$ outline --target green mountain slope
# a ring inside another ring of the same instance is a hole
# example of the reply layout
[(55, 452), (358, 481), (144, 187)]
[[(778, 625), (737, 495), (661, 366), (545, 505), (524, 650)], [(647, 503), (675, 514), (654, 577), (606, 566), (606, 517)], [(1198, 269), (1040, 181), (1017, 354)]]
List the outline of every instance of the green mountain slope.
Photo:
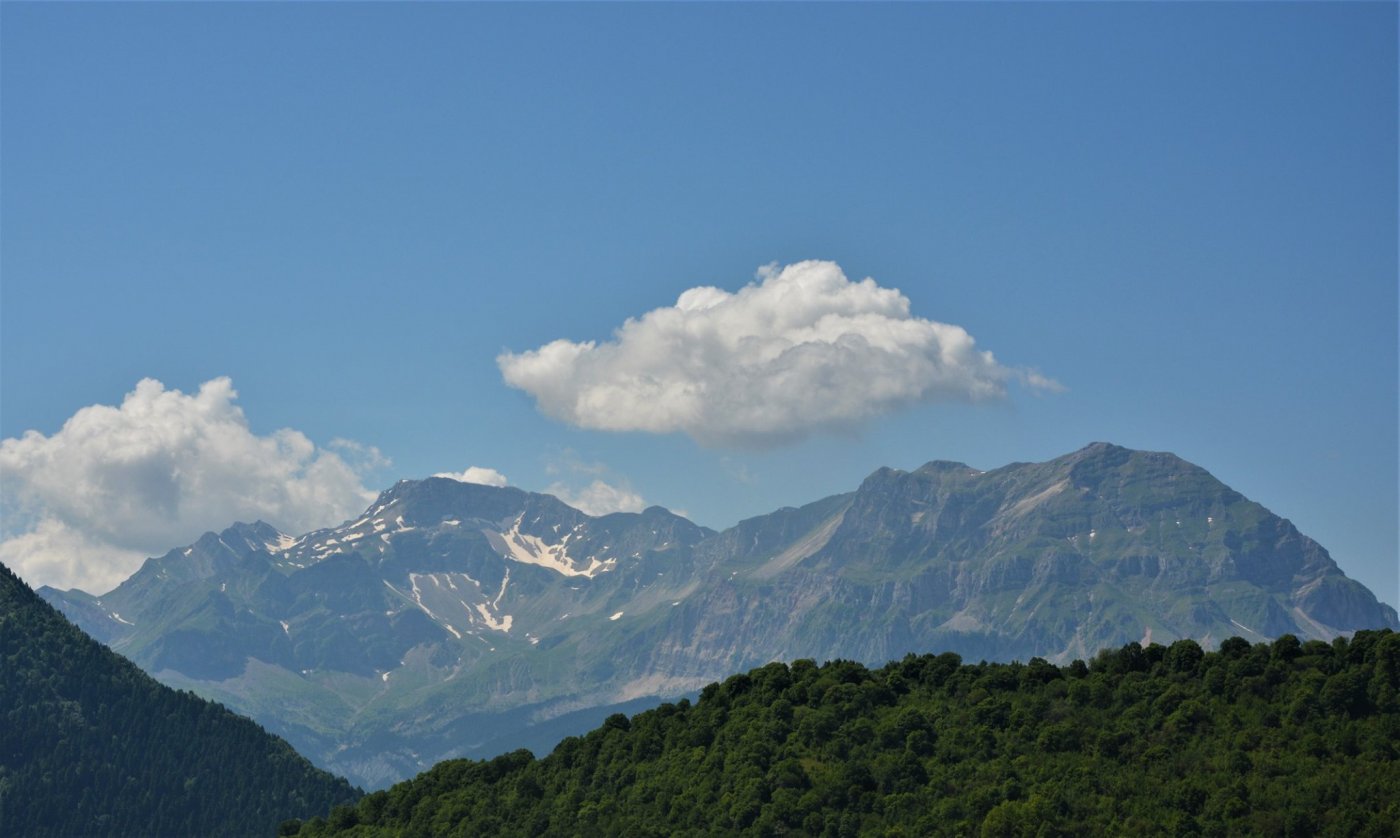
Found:
[(315, 813), (360, 796), (346, 781), (320, 770), (251, 721), (191, 694), (166, 688), (68, 622), (5, 567), (0, 564), (0, 836), (238, 836), (271, 834), (283, 819)]
[(963, 665), (956, 654), (911, 656), (873, 672), (853, 662), (772, 664), (706, 687), (697, 703), (668, 704), (630, 718), (618, 714), (584, 737), (568, 739), (542, 761), (521, 750), (486, 762), (445, 761), (419, 777), (300, 825), (301, 836), (780, 835), (1249, 835), (1394, 836), (1400, 825), (1400, 636), (1386, 629), (1328, 643), (1283, 636), (1270, 645), (1231, 638), (1210, 654), (1192, 640), (1145, 647), (1135, 644), (1060, 668), (1045, 662)]

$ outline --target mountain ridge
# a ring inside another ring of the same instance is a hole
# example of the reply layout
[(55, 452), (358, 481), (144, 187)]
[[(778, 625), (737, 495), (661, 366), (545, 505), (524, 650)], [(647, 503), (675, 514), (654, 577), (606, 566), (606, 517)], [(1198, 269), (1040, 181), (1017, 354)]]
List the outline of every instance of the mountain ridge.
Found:
[(1394, 611), (1340, 571), (1325, 550), (1281, 519), (1178, 456), (1096, 443), (1044, 463), (1011, 464), (987, 471), (936, 459), (912, 471), (877, 468), (854, 491), (752, 517), (717, 533), (661, 508), (591, 517), (550, 496), (436, 478), (397, 482), (353, 521), (292, 538), (259, 523), (239, 525), (164, 555), (100, 598), (77, 592), (42, 592), (100, 637), (168, 682), (209, 694), (250, 713), (318, 760), (371, 786), (506, 734), (505, 729), (642, 699), (680, 696), (732, 671), (796, 657), (884, 662), (912, 651), (947, 648), (973, 658), (1069, 660), (1132, 640), (1194, 638), (1209, 646), (1239, 632), (1261, 640), (1287, 633), (1323, 640), (1361, 628), (1398, 628)]

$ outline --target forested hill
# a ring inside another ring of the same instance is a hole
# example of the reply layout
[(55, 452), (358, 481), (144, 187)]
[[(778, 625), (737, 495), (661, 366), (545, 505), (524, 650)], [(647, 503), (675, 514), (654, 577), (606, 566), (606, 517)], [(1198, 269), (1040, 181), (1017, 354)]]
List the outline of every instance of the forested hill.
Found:
[(0, 564), (0, 836), (239, 836), (272, 834), (285, 819), (321, 812), (360, 796), (346, 781), (320, 770), (251, 721), (194, 695), (166, 688), (68, 622), (5, 567)]
[(517, 835), (891, 835), (1282, 835), (1393, 836), (1400, 824), (1400, 634), (1360, 631), (1350, 640), (1300, 642), (1291, 635), (1257, 646), (1235, 637), (1210, 654), (1190, 640), (1144, 648), (1134, 643), (1061, 668), (1043, 662), (964, 665), (956, 654), (913, 656), (873, 671), (851, 662), (771, 664), (706, 688), (694, 706), (683, 700), (627, 719), (619, 714), (585, 737), (568, 739), (542, 761), (523, 750), (485, 762), (456, 760), (300, 826), (300, 835)]

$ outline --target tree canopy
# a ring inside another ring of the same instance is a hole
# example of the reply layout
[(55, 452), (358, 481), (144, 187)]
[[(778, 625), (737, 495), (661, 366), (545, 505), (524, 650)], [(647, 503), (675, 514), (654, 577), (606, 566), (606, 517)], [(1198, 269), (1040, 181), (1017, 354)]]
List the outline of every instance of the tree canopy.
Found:
[(188, 692), (171, 690), (72, 625), (0, 564), (0, 836), (240, 836), (273, 833), (286, 818), (308, 816), (360, 797), (345, 780), (315, 768), (284, 742), (250, 720)]
[(1386, 629), (1328, 643), (1285, 636), (1268, 645), (1232, 638), (1210, 653), (1188, 639), (1165, 646), (1130, 644), (1060, 668), (1040, 659), (1010, 664), (964, 664), (956, 654), (912, 656), (873, 671), (851, 661), (774, 663), (708, 686), (695, 704), (682, 700), (632, 717), (614, 716), (586, 736), (567, 739), (542, 760), (522, 750), (487, 761), (448, 760), (414, 779), (308, 822), (283, 824), (285, 834), (378, 836), (807, 834), (829, 836), (880, 835), (1279, 835), (1392, 836), (1400, 829), (1400, 636)]

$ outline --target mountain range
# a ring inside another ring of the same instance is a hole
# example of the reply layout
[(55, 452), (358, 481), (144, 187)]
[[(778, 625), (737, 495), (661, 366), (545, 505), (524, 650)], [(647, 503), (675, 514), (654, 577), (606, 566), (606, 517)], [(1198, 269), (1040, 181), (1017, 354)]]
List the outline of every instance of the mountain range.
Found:
[(933, 461), (911, 472), (879, 468), (854, 491), (749, 519), (718, 533), (661, 508), (592, 517), (548, 495), (437, 478), (401, 482), (382, 493), (361, 517), (337, 527), (291, 536), (262, 523), (237, 524), (152, 560), (110, 593), (40, 590), (76, 623), (168, 684), (217, 699), (267, 725), (317, 764), (378, 788), (451, 756), (488, 756), (525, 745), (544, 752), (563, 736), (589, 729), (610, 714), (687, 694), (725, 675), (776, 660), (845, 658), (875, 665), (914, 652), (952, 650), (968, 658), (1073, 660), (1133, 641), (1166, 643), (1190, 637), (1209, 647), (1228, 637), (1325, 639), (1367, 628), (1400, 628), (1395, 611), (1341, 572), (1326, 550), (1285, 521), (1175, 455), (1096, 444), (1053, 460), (980, 471), (960, 463)]

